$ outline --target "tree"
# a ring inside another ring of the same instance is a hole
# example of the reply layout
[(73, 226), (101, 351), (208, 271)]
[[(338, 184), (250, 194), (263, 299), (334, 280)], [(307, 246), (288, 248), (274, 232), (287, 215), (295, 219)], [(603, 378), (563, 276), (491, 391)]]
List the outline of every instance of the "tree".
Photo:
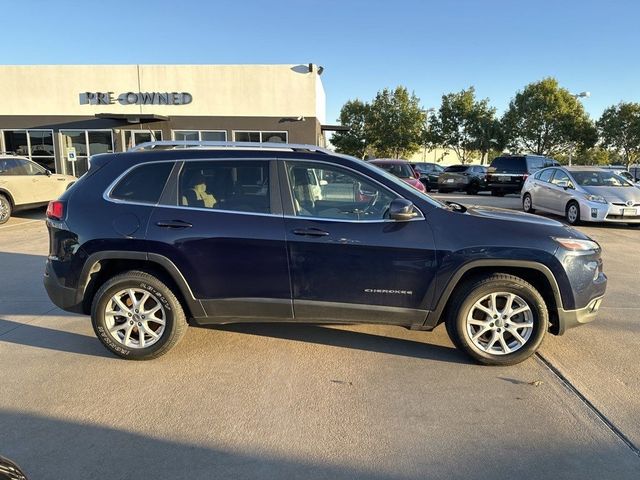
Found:
[(615, 106), (612, 106), (606, 109), (597, 123), (598, 130), (602, 139), (602, 143), (605, 148), (610, 148), (620, 153), (624, 160), (627, 169), (631, 163), (635, 163), (640, 157), (640, 104), (636, 103), (626, 103), (622, 102)]
[(336, 147), (337, 152), (354, 156), (363, 159), (367, 153), (368, 139), (366, 132), (367, 122), (370, 110), (370, 105), (358, 99), (347, 101), (342, 107), (339, 120), (342, 126), (350, 127), (347, 132), (335, 132), (330, 142)]
[(392, 90), (386, 88), (378, 92), (370, 107), (366, 131), (366, 137), (374, 153), (379, 157), (387, 157), (398, 158), (411, 155), (420, 148), (422, 132), (424, 130), (425, 114), (420, 106), (418, 97), (414, 94), (410, 95), (405, 87), (399, 86)]
[(571, 151), (577, 147), (588, 148), (594, 145), (597, 140), (597, 132), (593, 123), (586, 113), (581, 103), (566, 89), (559, 87), (558, 82), (552, 78), (546, 78), (540, 81), (532, 83), (526, 86), (523, 91), (517, 93), (504, 115), (502, 121), (511, 148), (520, 151), (524, 150), (537, 154), (550, 156)]
[(467, 163), (476, 151), (480, 151), (483, 157), (491, 149), (493, 144), (500, 142), (495, 138), (498, 133), (499, 125), (495, 118), (495, 109), (489, 106), (488, 99), (476, 101), (474, 87), (455, 93), (450, 93), (442, 96), (442, 103), (440, 109), (430, 117), (429, 130), (426, 134), (425, 139), (426, 144), (436, 145), (453, 149), (457, 155), (461, 163)]

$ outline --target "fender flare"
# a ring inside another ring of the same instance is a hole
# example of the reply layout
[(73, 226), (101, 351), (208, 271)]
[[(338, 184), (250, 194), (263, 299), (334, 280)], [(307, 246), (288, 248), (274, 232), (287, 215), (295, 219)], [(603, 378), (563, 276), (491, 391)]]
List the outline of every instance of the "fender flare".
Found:
[(558, 284), (556, 279), (551, 270), (543, 264), (537, 262), (524, 260), (494, 259), (481, 259), (472, 261), (461, 266), (452, 276), (442, 291), (434, 310), (430, 312), (425, 322), (425, 326), (434, 327), (438, 324), (449, 299), (462, 278), (465, 274), (475, 268), (490, 267), (497, 270), (501, 267), (514, 268), (520, 268), (534, 270), (543, 274), (549, 283), (555, 300), (558, 311), (563, 308), (563, 304)]

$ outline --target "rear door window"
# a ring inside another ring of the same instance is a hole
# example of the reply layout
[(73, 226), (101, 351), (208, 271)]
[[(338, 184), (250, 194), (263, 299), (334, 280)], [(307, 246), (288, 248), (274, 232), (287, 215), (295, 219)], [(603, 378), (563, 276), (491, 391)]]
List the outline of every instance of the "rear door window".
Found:
[(110, 197), (117, 200), (139, 203), (152, 204), (156, 204), (159, 200), (170, 172), (173, 166), (173, 162), (163, 162), (161, 163), (154, 163), (144, 164), (135, 168), (125, 175), (111, 191)]
[(536, 175), (536, 178), (544, 182), (549, 182), (554, 172), (554, 169), (547, 169), (542, 171), (539, 175)]
[[(246, 160), (237, 161), (221, 160), (209, 161), (186, 161), (179, 176), (178, 201), (180, 206), (252, 213), (270, 213), (269, 162)], [(315, 179), (309, 176), (307, 183), (314, 183)]]

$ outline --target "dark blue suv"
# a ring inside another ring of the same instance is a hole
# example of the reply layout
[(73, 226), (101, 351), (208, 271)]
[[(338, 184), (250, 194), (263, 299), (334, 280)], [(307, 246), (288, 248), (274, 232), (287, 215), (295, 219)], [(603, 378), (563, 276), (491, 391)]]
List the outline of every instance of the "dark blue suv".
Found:
[(440, 203), (368, 163), (311, 146), (272, 144), (203, 144), (193, 149), (188, 142), (155, 142), (125, 153), (94, 156), (89, 171), (58, 200), (50, 203), (47, 213), (51, 244), (43, 282), (53, 303), (68, 311), (91, 314), (94, 331), (107, 349), (121, 357), (138, 360), (159, 357), (176, 344), (188, 326), (242, 322), (299, 322), (320, 324), (381, 323), (428, 331), (444, 322), (454, 344), (483, 364), (506, 365), (523, 361), (539, 347), (547, 331), (557, 334), (594, 318), (606, 288), (599, 245), (578, 231), (555, 221), (514, 211)]

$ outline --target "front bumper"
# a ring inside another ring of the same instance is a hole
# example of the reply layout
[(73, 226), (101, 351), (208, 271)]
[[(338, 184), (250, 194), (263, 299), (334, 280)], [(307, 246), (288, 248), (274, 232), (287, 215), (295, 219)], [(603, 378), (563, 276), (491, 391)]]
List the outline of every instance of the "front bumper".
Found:
[[(640, 206), (636, 205), (633, 206), (617, 205), (609, 203), (606, 204), (588, 201), (581, 201), (581, 220), (587, 222), (627, 223), (640, 224)], [(629, 212), (635, 210), (636, 215), (630, 215)]]
[(573, 310), (558, 309), (558, 318), (559, 322), (557, 335), (563, 335), (568, 329), (581, 325), (592, 322), (596, 317), (602, 301), (603, 296), (594, 299), (584, 308)]

